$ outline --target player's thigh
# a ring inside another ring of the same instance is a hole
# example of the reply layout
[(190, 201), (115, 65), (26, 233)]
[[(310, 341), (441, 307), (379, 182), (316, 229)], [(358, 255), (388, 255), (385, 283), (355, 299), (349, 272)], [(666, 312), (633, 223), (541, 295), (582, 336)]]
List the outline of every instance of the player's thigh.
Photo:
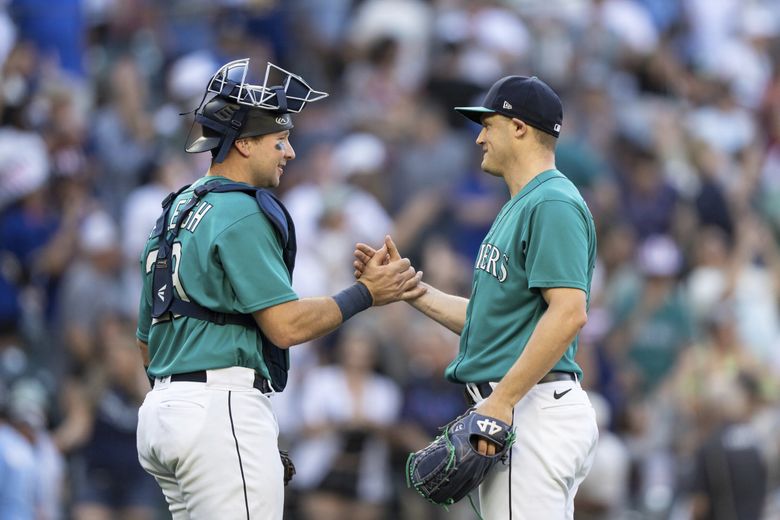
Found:
[(517, 436), (515, 444), (510, 453), (509, 463), (496, 466), (480, 489), (481, 510), (485, 520), (495, 520), (509, 518), (516, 520), (535, 520), (540, 518), (571, 519), (571, 510), (576, 489), (588, 470), (597, 437), (595, 416), (585, 393), (577, 387), (573, 388), (568, 400), (563, 403), (552, 398), (553, 390), (549, 389), (550, 397), (537, 387), (528, 398), (521, 401), (515, 408), (514, 423)]
[(139, 419), (137, 431), (137, 446), (138, 456), (141, 467), (154, 478), (162, 493), (171, 516), (175, 520), (187, 520), (191, 517), (187, 511), (186, 502), (176, 475), (176, 469), (180, 461), (186, 459), (192, 450), (192, 446), (197, 444), (200, 434), (206, 421), (209, 398), (202, 385), (185, 383), (173, 385), (167, 383), (148, 393), (139, 411)]
[(190, 515), (199, 518), (244, 518), (276, 520), (282, 518), (284, 493), (282, 465), (278, 450), (278, 428), (268, 399), (255, 390), (237, 391), (214, 391), (208, 407), (206, 423), (198, 441), (187, 458), (179, 464), (176, 475)]
[(156, 474), (154, 477), (161, 490), (167, 504), (168, 510), (173, 520), (189, 520), (190, 516), (187, 510), (185, 499), (179, 487), (178, 481), (171, 475)]
[(207, 409), (211, 400), (210, 392), (206, 391), (205, 385), (197, 383), (158, 383), (154, 390), (148, 393), (139, 411), (136, 443), (139, 460), (143, 468), (154, 476), (160, 474), (172, 476), (182, 460), (187, 458), (200, 441), (200, 438), (209, 418)]

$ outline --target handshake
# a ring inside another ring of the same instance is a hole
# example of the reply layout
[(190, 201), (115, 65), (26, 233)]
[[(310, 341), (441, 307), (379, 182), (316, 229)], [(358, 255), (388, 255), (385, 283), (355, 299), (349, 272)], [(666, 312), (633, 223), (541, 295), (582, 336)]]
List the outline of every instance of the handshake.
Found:
[(375, 249), (368, 245), (362, 243), (358, 243), (354, 252), (355, 260), (353, 264), (355, 270), (354, 275), (359, 282), (366, 286), (371, 294), (375, 307), (399, 301), (415, 300), (427, 292), (427, 285), (421, 282), (423, 272), (415, 270), (408, 258), (402, 258), (392, 238), (388, 235), (379, 249)]

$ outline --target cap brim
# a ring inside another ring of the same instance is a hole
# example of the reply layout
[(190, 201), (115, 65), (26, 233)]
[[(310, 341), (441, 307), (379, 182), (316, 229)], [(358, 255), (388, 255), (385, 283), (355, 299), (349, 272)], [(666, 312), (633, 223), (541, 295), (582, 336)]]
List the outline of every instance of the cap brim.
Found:
[(455, 110), (465, 117), (478, 124), (481, 124), (481, 116), (486, 113), (496, 113), (495, 110), (490, 109), (483, 107), (455, 107), (454, 110)]
[(195, 139), (189, 144), (186, 146), (185, 151), (189, 153), (198, 153), (203, 152), (214, 149), (219, 145), (220, 141), (220, 137), (212, 137), (200, 136)]

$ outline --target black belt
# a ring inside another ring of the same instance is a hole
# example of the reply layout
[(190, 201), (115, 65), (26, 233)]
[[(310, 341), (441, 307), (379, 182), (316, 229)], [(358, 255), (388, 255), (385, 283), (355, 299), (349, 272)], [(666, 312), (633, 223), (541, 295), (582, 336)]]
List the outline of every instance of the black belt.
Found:
[[(576, 381), (577, 379), (575, 374), (571, 372), (557, 371), (551, 371), (541, 378), (537, 384), (561, 381)], [(481, 383), (474, 383), (473, 386), (475, 386), (479, 393), (482, 399), (486, 399), (492, 392), (493, 388), (489, 382), (485, 382)], [(467, 390), (465, 393), (467, 401), (471, 407), (476, 404)]]
[[(207, 371), (193, 371), (195, 372), (190, 372), (174, 374), (170, 376), (170, 382), (196, 382), (207, 383)], [(259, 390), (264, 394), (273, 392), (271, 386), (268, 380), (256, 373), (255, 374), (253, 387)]]

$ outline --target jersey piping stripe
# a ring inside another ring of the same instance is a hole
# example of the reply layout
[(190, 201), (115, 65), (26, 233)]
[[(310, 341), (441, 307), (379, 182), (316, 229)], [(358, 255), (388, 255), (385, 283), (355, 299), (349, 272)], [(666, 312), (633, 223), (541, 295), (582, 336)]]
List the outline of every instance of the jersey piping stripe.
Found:
[[(493, 223), (490, 229), (483, 240), (483, 244), (492, 238), (492, 236), (495, 230), (504, 219), (511, 211), (517, 203), (533, 190), (529, 190), (529, 192), (514, 200), (511, 200), (506, 204), (510, 204), (502, 208)], [(460, 366), (465, 358), (468, 351), (468, 330), (471, 327), (465, 328), (461, 332), (461, 336), (466, 338), (463, 348), (463, 352), (458, 355), (457, 361), (453, 370), (453, 377), (458, 381), (458, 377), (457, 373)], [(470, 298), (474, 297), (476, 293), (479, 280), (475, 274), (472, 292)], [(474, 270), (476, 273), (477, 269), (475, 266)]]
[(240, 451), (235, 429), (232, 413), (232, 408), (231, 404), (232, 392), (228, 391), (228, 408), (232, 434), (235, 442), (243, 488), (247, 520), (251, 520), (250, 519), (247, 490), (245, 477), (243, 467)]

